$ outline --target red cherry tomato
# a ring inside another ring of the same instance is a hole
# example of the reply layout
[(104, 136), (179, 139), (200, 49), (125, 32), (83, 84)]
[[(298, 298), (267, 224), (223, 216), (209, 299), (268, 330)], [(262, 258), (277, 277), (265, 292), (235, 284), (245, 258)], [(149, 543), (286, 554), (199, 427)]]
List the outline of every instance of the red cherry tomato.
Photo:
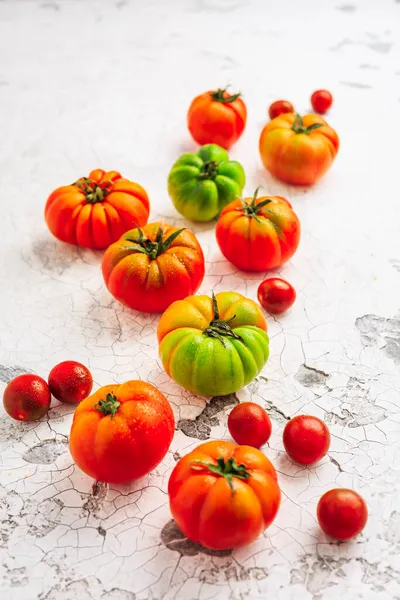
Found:
[(45, 380), (38, 376), (33, 374), (24, 374), (18, 376), (8, 383), (4, 391), (3, 398), (3, 402), (5, 410), (9, 416), (16, 420), (23, 421), (34, 421), (39, 419), (46, 414), (50, 406), (51, 400), (51, 396), (49, 388)]
[(307, 465), (317, 462), (328, 452), (330, 444), (330, 433), (328, 428), (322, 420), (315, 416), (301, 415), (293, 418), (286, 424), (283, 434), (283, 443), (287, 453), (292, 459), (298, 463)]
[(48, 380), (51, 393), (57, 399), (63, 402), (73, 404), (77, 404), (84, 399), (89, 396), (93, 385), (93, 380), (90, 371), (81, 363), (73, 361), (64, 361), (55, 366), (50, 372)]
[(359, 534), (365, 527), (368, 517), (368, 511), (367, 506), (363, 498), (356, 492), (350, 489), (341, 488), (328, 491), (320, 498), (317, 508), (317, 515), (318, 521), (323, 531), (328, 535), (339, 540), (348, 540)]
[(264, 409), (256, 403), (248, 402), (243, 402), (236, 406), (229, 415), (228, 420), (228, 428), (231, 435), (237, 444), (242, 445), (247, 445), (259, 448), (265, 444), (269, 439), (271, 435), (272, 427), (270, 419), (268, 415)]
[(288, 101), (284, 100), (279, 100), (272, 103), (269, 108), (269, 116), (271, 120), (277, 117), (282, 114), (294, 112), (294, 108), (292, 104)]
[(325, 90), (317, 90), (312, 94), (311, 99), (311, 104), (314, 110), (320, 114), (324, 114), (328, 111), (332, 104), (333, 99), (332, 95), (329, 91)]
[(273, 314), (280, 314), (288, 310), (293, 304), (296, 298), (296, 291), (290, 283), (283, 279), (276, 277), (265, 279), (259, 286), (257, 294), (258, 300), (264, 309)]

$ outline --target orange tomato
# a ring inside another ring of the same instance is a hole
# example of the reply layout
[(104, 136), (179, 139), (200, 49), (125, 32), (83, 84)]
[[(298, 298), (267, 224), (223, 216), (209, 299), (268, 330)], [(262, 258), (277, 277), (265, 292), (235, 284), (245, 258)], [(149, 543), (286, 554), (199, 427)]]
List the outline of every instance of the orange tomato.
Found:
[(239, 269), (251, 271), (263, 271), (278, 267), (291, 258), (298, 246), (300, 238), (300, 222), (291, 205), (285, 198), (278, 196), (265, 196), (257, 197), (257, 189), (253, 197), (235, 200), (223, 209), (216, 226), (216, 239), (223, 255)]
[(116, 171), (105, 172), (99, 168), (90, 173), (88, 178), (82, 177), (73, 184), (57, 188), (48, 198), (45, 208), (45, 218), (48, 228), (55, 237), (64, 242), (94, 249), (103, 249), (120, 238), (123, 233), (136, 226), (141, 226), (147, 223), (150, 208), (147, 194), (143, 187), (136, 183), (126, 180)]
[(279, 116), (268, 123), (262, 131), (259, 142), (259, 149), (264, 167), (280, 180), (293, 184), (304, 185), (312, 184), (325, 174), (330, 167), (338, 151), (339, 145), (339, 139), (337, 134), (326, 122), (321, 116), (313, 114), (306, 115), (302, 118), (298, 113), (286, 113)]
[(184, 534), (193, 541), (211, 549), (218, 550), (236, 548), (253, 542), (274, 520), (280, 505), (280, 493), (275, 468), (264, 454), (255, 448), (248, 446), (238, 446), (228, 441), (212, 441), (202, 444), (179, 461), (172, 472), (168, 486), (171, 514)]
[(226, 89), (219, 89), (215, 91), (209, 91), (198, 96), (193, 100), (189, 109), (187, 119), (188, 127), (191, 134), (195, 141), (201, 145), (208, 144), (216, 144), (228, 150), (238, 139), (242, 134), (245, 127), (247, 115), (246, 105), (240, 97), (239, 93), (230, 95)]
[(144, 476), (154, 469), (164, 457), (172, 441), (175, 425), (172, 409), (165, 396), (151, 384), (141, 381), (129, 381), (121, 385), (117, 384), (105, 386), (83, 401), (76, 408), (70, 435), (70, 452), (78, 467), (91, 477), (109, 483), (127, 483)]
[(125, 233), (120, 240), (108, 247), (103, 257), (102, 270), (107, 288), (116, 299), (133, 309), (148, 312), (162, 312), (173, 302), (195, 293), (203, 280), (205, 269), (203, 252), (194, 234), (189, 229), (179, 229), (166, 224), (151, 223), (141, 229), (137, 228)]

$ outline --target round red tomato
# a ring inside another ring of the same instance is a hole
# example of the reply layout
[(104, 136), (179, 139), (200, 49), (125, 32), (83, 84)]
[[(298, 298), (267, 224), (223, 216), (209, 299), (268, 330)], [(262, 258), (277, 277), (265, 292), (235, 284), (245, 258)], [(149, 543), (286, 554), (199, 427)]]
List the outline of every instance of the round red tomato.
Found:
[(50, 389), (45, 380), (38, 376), (33, 374), (24, 374), (18, 376), (8, 383), (4, 391), (3, 398), (3, 402), (5, 410), (9, 416), (16, 420), (23, 421), (34, 421), (39, 419), (46, 414), (50, 407), (51, 399)]
[(277, 117), (281, 114), (294, 112), (294, 108), (292, 104), (289, 102), (285, 100), (279, 100), (272, 103), (269, 108), (269, 115), (270, 119), (273, 119)]
[(270, 419), (264, 408), (257, 404), (252, 402), (244, 402), (237, 405), (230, 413), (228, 419), (228, 428), (231, 435), (237, 444), (243, 445), (247, 445), (259, 448), (265, 444), (269, 440), (272, 431), (272, 427)]
[(168, 486), (171, 514), (184, 535), (193, 541), (211, 549), (218, 550), (236, 548), (253, 542), (274, 520), (280, 505), (280, 493), (275, 468), (262, 452), (250, 446), (238, 446), (228, 441), (212, 441), (202, 444), (181, 459), (175, 467), (171, 475)]
[(205, 266), (203, 252), (194, 234), (189, 229), (179, 229), (166, 224), (153, 223), (146, 225), (143, 229), (137, 228), (125, 233), (120, 240), (108, 247), (103, 257), (102, 268), (104, 280), (109, 291), (118, 300), (133, 309), (146, 312), (162, 312), (173, 302), (195, 294), (204, 278)]
[(55, 366), (51, 371), (48, 378), (49, 385), (51, 393), (56, 399), (66, 403), (77, 404), (90, 394), (93, 384), (92, 376), (89, 370), (81, 363), (74, 361), (65, 361)]
[(246, 123), (247, 113), (246, 106), (239, 94), (231, 94), (225, 89), (219, 89), (215, 91), (209, 91), (198, 96), (193, 100), (189, 109), (187, 117), (188, 128), (195, 141), (201, 145), (210, 144), (216, 144), (228, 150), (238, 139), (242, 134)]
[(358, 535), (364, 528), (367, 522), (368, 516), (368, 511), (367, 506), (363, 498), (356, 492), (350, 489), (339, 488), (330, 490), (323, 495), (319, 501), (317, 508), (317, 515), (318, 521), (323, 531), (328, 535), (339, 540), (346, 541)]
[(281, 314), (288, 310), (293, 304), (296, 298), (296, 294), (295, 290), (291, 284), (285, 280), (277, 277), (265, 279), (259, 286), (257, 294), (258, 300), (263, 308), (272, 314)]
[(216, 226), (216, 239), (223, 255), (239, 269), (251, 271), (263, 271), (277, 267), (291, 258), (298, 246), (300, 238), (300, 223), (290, 204), (285, 198), (278, 196), (267, 196), (257, 197), (257, 190), (252, 198), (238, 199), (227, 205), (222, 211)]
[(325, 456), (329, 449), (330, 445), (330, 433), (328, 428), (322, 420), (314, 416), (304, 415), (300, 415), (291, 419), (285, 427), (283, 434), (283, 443), (287, 453), (292, 459), (298, 463), (308, 465), (316, 462)]
[(333, 99), (332, 95), (329, 91), (325, 90), (317, 90), (312, 94), (311, 99), (311, 104), (314, 110), (320, 114), (324, 114), (328, 111), (332, 104)]
[(54, 236), (64, 242), (94, 249), (103, 249), (120, 238), (122, 234), (133, 227), (146, 224), (149, 216), (149, 200), (146, 192), (143, 187), (136, 183), (126, 180), (116, 171), (105, 172), (101, 169), (96, 169), (90, 173), (88, 178), (82, 177), (73, 184), (57, 188), (48, 198), (45, 208), (45, 218), (48, 228)]

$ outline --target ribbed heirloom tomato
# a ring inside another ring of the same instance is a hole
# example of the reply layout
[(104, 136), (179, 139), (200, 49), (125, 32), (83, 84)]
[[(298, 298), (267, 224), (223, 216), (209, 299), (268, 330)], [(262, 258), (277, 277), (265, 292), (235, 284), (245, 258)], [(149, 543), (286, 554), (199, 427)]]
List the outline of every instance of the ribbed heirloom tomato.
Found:
[(136, 225), (141, 226), (147, 223), (149, 212), (149, 200), (146, 192), (143, 187), (136, 183), (126, 180), (116, 171), (105, 172), (99, 168), (90, 173), (88, 178), (82, 177), (73, 184), (57, 188), (48, 198), (45, 208), (45, 218), (48, 228), (54, 236), (64, 242), (94, 249), (103, 249), (120, 238), (122, 234)]
[(236, 391), (251, 381), (261, 370), (268, 359), (269, 351), (269, 339), (266, 332), (267, 326), (262, 312), (255, 302), (235, 292), (221, 292), (211, 298), (207, 296), (190, 296), (183, 300), (173, 303), (161, 316), (158, 326), (159, 353), (166, 371), (174, 380), (185, 388), (198, 394), (206, 396), (225, 395)]
[(108, 289), (115, 298), (133, 309), (148, 312), (162, 312), (174, 301), (195, 293), (203, 280), (205, 269), (203, 252), (194, 234), (189, 229), (178, 229), (169, 225), (160, 223), (147, 224), (143, 229), (137, 228), (125, 233), (119, 241), (108, 247), (103, 257), (102, 266), (103, 277)]
[(252, 198), (238, 199), (231, 203), (222, 211), (216, 227), (216, 239), (223, 255), (238, 268), (250, 271), (263, 271), (277, 267), (281, 265), (292, 257), (298, 246), (300, 238), (300, 223), (289, 202), (281, 196), (265, 196), (257, 197), (258, 189)]
[(110, 483), (127, 483), (144, 476), (154, 469), (164, 457), (172, 441), (175, 426), (172, 408), (164, 395), (152, 385), (146, 382), (133, 380), (120, 385), (115, 384), (102, 387), (92, 395), (81, 402), (76, 408), (70, 435), (70, 449), (72, 457), (80, 469), (93, 478)]
[(225, 89), (219, 89), (215, 91), (209, 91), (198, 96), (193, 100), (189, 109), (187, 119), (188, 127), (191, 134), (195, 141), (201, 145), (212, 143), (221, 146), (226, 149), (230, 148), (242, 134), (246, 123), (247, 114), (246, 105), (240, 97), (240, 93), (235, 94), (231, 94)]
[(224, 206), (241, 194), (245, 183), (245, 174), (242, 165), (235, 161), (230, 161), (227, 151), (215, 144), (207, 144), (199, 149), (196, 154), (188, 153), (184, 154), (176, 161), (171, 170), (168, 179), (168, 191), (175, 207), (185, 218), (197, 221), (209, 221), (218, 215)]
[(275, 468), (263, 453), (251, 446), (238, 446), (230, 442), (222, 441), (213, 441), (202, 444), (182, 458), (175, 467), (171, 475), (168, 486), (171, 513), (180, 529), (189, 539), (210, 549), (219, 550), (235, 548), (251, 543), (272, 523), (278, 511), (280, 503), (280, 493)]
[(313, 114), (306, 115), (302, 117), (296, 113), (286, 113), (279, 116), (269, 122), (262, 131), (259, 143), (259, 149), (264, 167), (280, 180), (297, 185), (310, 185), (323, 176), (332, 164), (339, 147), (339, 139), (337, 134), (326, 122), (321, 116)]

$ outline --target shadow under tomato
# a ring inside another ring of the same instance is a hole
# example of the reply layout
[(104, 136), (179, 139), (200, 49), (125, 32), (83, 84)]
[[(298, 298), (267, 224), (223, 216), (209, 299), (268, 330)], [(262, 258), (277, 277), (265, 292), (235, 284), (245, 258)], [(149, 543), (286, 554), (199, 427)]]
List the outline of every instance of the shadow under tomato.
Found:
[(232, 554), (232, 550), (214, 550), (208, 549), (186, 538), (180, 530), (174, 520), (169, 520), (164, 526), (161, 531), (161, 542), (170, 550), (177, 551), (182, 556), (189, 556), (191, 557), (203, 554), (211, 556), (222, 557), (230, 556)]

